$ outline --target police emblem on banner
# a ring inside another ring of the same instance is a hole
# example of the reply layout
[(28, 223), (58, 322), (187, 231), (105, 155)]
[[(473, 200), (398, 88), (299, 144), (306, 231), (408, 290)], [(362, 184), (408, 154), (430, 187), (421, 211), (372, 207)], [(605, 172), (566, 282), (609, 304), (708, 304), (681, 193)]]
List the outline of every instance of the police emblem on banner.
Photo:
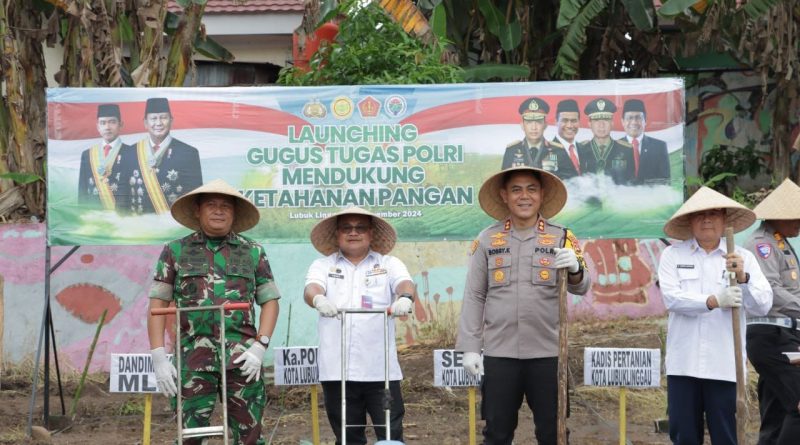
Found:
[(756, 248), (758, 255), (764, 259), (767, 259), (771, 255), (772, 249), (770, 244), (766, 243), (759, 243), (761, 244), (757, 244)]
[(314, 99), (304, 105), (303, 110), (303, 116), (311, 118), (323, 118), (327, 115), (327, 111), (325, 107), (318, 99)]

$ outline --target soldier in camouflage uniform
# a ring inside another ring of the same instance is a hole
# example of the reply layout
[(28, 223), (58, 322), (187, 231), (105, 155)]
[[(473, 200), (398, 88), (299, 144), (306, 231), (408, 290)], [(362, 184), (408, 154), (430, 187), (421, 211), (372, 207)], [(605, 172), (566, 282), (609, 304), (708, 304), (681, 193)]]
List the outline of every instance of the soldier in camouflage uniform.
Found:
[[(235, 444), (264, 444), (261, 434), (261, 419), (266, 400), (261, 371), (263, 356), (277, 321), (279, 293), (263, 248), (257, 242), (238, 234), (258, 224), (259, 213), (254, 205), (223, 181), (215, 180), (178, 199), (171, 208), (172, 215), (178, 222), (196, 231), (186, 237), (167, 243), (157, 263), (150, 299), (150, 308), (165, 308), (173, 301), (180, 307), (219, 305), (228, 302), (246, 302), (258, 304), (261, 309), (257, 324), (254, 310), (229, 312), (225, 314), (227, 399), (230, 436)], [(220, 315), (218, 311), (196, 311), (181, 314), (181, 390), (184, 428), (208, 427), (221, 382), (220, 341)], [(154, 367), (159, 388), (168, 396), (174, 396), (176, 369), (167, 359), (164, 349), (164, 317), (148, 315), (148, 330)], [(203, 439), (188, 439), (183, 444), (201, 444)]]

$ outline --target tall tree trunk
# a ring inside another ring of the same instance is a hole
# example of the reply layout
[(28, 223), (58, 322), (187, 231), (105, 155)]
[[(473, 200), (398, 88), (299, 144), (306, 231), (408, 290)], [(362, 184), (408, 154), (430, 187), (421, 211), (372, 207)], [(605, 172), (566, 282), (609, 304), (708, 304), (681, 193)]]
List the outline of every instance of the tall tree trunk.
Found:
[(193, 64), (192, 58), (194, 51), (194, 40), (201, 25), (201, 20), (204, 12), (205, 4), (190, 3), (185, 10), (177, 29), (170, 48), (165, 74), (160, 84), (163, 86), (173, 86), (182, 87), (188, 71)]
[[(5, 85), (5, 98), (8, 115), (7, 127), (9, 131), (5, 135), (7, 166), (10, 171), (29, 173), (43, 176), (43, 162), (45, 151), (46, 114), (44, 60), (41, 40), (36, 36), (42, 25), (41, 15), (30, 2), (21, 2), (13, 0), (0, 0), (0, 49), (2, 53), (2, 79)], [(22, 187), (24, 201), (30, 213), (40, 216), (44, 215), (44, 185), (40, 180)]]

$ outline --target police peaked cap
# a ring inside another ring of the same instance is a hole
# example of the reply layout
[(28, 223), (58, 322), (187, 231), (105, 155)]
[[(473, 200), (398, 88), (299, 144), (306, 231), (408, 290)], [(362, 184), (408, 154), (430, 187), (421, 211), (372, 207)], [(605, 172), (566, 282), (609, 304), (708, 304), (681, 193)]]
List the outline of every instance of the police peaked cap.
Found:
[(556, 112), (558, 114), (562, 112), (575, 112), (580, 113), (577, 102), (572, 99), (561, 100), (558, 104)]
[(99, 104), (97, 111), (97, 118), (106, 117), (114, 117), (121, 120), (121, 115), (119, 107), (117, 104)]
[(537, 97), (531, 97), (522, 102), (518, 111), (524, 120), (544, 120), (546, 115), (549, 113), (549, 105), (543, 100)]
[(171, 113), (169, 103), (167, 98), (148, 98), (146, 104), (145, 115), (152, 113)]
[(646, 114), (645, 106), (642, 100), (638, 99), (630, 99), (624, 102), (622, 113), (631, 112), (641, 112)]
[(591, 119), (611, 119), (615, 111), (616, 113), (617, 107), (613, 102), (606, 98), (598, 98), (588, 102), (584, 109), (584, 113)]

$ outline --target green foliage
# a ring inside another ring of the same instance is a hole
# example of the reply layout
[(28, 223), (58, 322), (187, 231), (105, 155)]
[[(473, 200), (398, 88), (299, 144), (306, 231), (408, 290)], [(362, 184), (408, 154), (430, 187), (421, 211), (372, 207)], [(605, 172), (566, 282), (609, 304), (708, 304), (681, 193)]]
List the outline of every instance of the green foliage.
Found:
[(463, 81), (463, 69), (441, 62), (446, 43), (441, 39), (434, 43), (427, 45), (409, 35), (374, 3), (361, 7), (353, 7), (354, 2), (340, 4), (339, 13), (348, 16), (340, 25), (337, 40), (329, 46), (322, 46), (311, 58), (309, 71), (305, 73), (294, 67), (285, 68), (281, 71), (277, 84), (290, 86), (375, 84), (418, 84), (455, 83)]
[(119, 407), (117, 414), (122, 416), (127, 415), (139, 415), (144, 413), (144, 404), (142, 399), (139, 395), (128, 399)]
[(41, 176), (35, 174), (22, 172), (10, 172), (6, 173), (0, 174), (0, 179), (9, 179), (21, 185), (25, 185), (44, 180)]
[(578, 76), (580, 58), (586, 47), (586, 31), (592, 20), (605, 10), (608, 4), (608, 0), (589, 0), (581, 7), (581, 0), (563, 0), (559, 11), (558, 24), (559, 28), (566, 27), (567, 30), (557, 54), (555, 63), (552, 70), (553, 78), (570, 78)]
[(471, 66), (464, 69), (464, 80), (467, 82), (483, 82), (496, 79), (507, 81), (511, 81), (517, 79), (526, 79), (530, 74), (530, 68), (526, 66), (505, 64), (485, 63), (484, 64)]
[(521, 43), (521, 24), (517, 21), (513, 21), (507, 24), (503, 14), (493, 3), (491, 0), (478, 0), (478, 7), (486, 20), (488, 29), (492, 34), (498, 37), (504, 51), (510, 51), (516, 48)]
[(766, 168), (762, 154), (755, 149), (755, 141), (751, 141), (744, 147), (734, 147), (726, 145), (715, 145), (704, 153), (699, 168), (699, 172), (704, 181), (714, 181), (712, 188), (729, 195), (735, 178), (748, 175), (753, 179)]
[(447, 13), (444, 4), (440, 2), (433, 10), (431, 14), (430, 21), (430, 25), (433, 32), (437, 39), (446, 39), (447, 35), (447, 20), (446, 22)]
[(774, 6), (779, 3), (780, 0), (750, 0), (742, 8), (749, 18), (754, 19), (759, 18), (767, 12)]
[(654, 22), (655, 10), (652, 0), (622, 0), (624, 7), (633, 23), (639, 30), (648, 31), (654, 27)]
[(677, 16), (684, 13), (690, 7), (698, 1), (696, 0), (670, 0), (662, 4), (661, 8), (658, 10), (658, 14), (663, 17), (669, 18)]

